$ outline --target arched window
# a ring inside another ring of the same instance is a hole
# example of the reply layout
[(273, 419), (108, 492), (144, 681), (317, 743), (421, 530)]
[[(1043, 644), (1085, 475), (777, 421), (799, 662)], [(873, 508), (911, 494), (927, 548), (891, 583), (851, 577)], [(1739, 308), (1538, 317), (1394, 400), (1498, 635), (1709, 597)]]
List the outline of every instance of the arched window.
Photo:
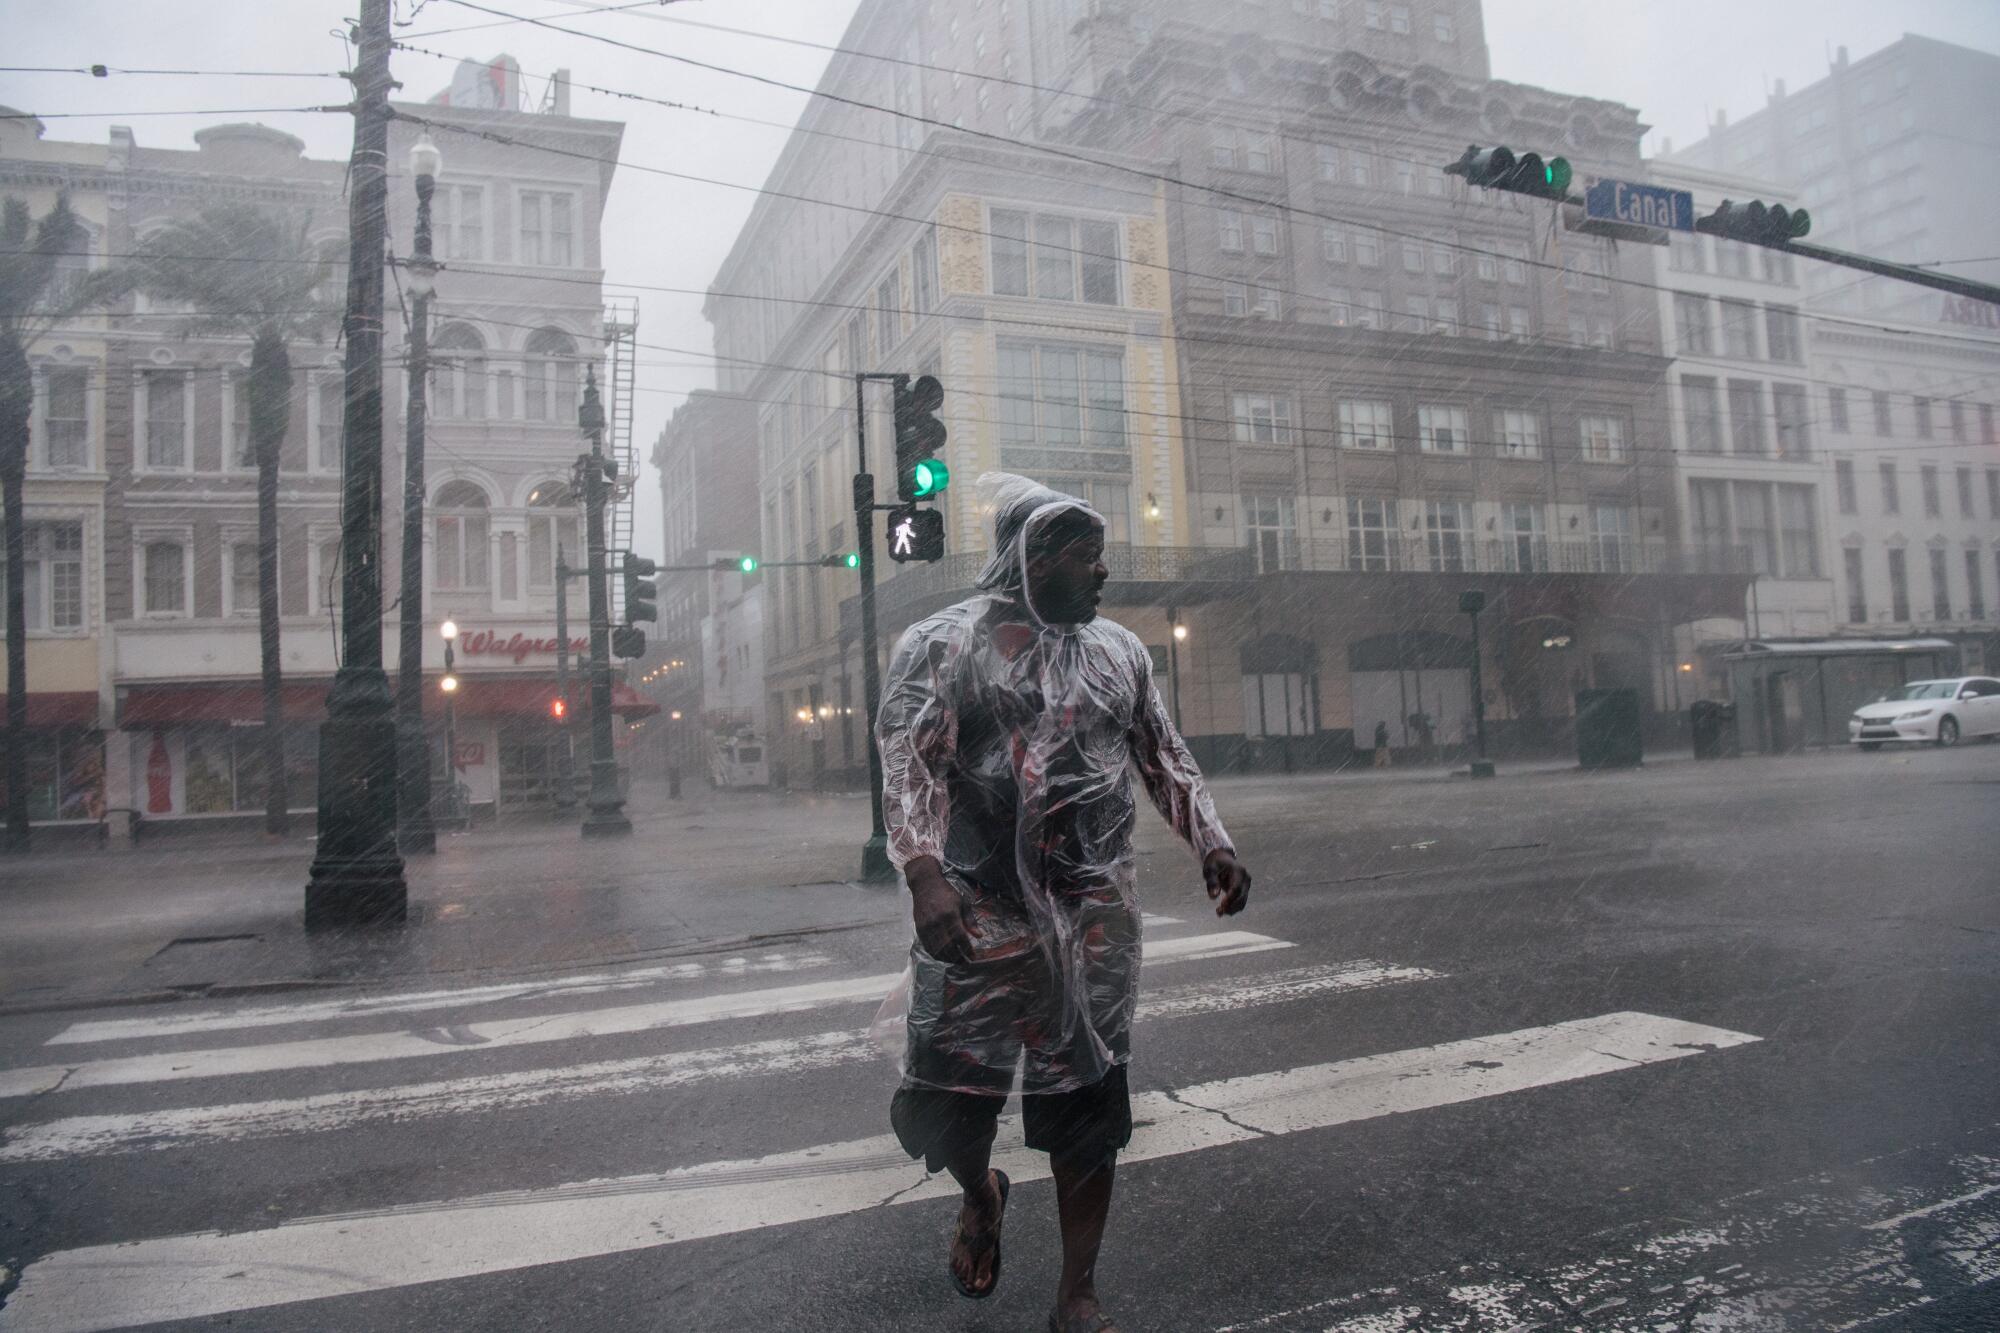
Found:
[(442, 326), (431, 341), (434, 411), (441, 418), (483, 418), (488, 416), (484, 341), (475, 330), (460, 322)]
[(435, 586), (440, 590), (483, 590), (489, 586), (488, 536), (489, 529), (488, 500), (483, 491), (471, 482), (455, 481), (442, 487), (434, 500), (435, 524)]
[(528, 544), (530, 589), (550, 591), (555, 587), (555, 566), (558, 555), (571, 566), (581, 566), (585, 558), (578, 541), (577, 500), (567, 483), (553, 480), (541, 483), (528, 496)]
[(578, 375), (575, 343), (568, 335), (555, 328), (540, 328), (531, 333), (525, 344), (524, 367), (525, 415), (529, 420), (560, 423), (575, 423)]

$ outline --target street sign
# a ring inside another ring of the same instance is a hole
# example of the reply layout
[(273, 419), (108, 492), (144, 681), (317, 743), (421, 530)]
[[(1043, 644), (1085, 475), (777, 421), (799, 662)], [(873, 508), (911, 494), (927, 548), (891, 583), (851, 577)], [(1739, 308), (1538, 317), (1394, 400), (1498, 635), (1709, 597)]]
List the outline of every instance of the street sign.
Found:
[(1585, 216), (1591, 220), (1665, 230), (1693, 231), (1695, 218), (1692, 194), (1688, 191), (1616, 180), (1605, 179), (1593, 183), (1585, 192)]

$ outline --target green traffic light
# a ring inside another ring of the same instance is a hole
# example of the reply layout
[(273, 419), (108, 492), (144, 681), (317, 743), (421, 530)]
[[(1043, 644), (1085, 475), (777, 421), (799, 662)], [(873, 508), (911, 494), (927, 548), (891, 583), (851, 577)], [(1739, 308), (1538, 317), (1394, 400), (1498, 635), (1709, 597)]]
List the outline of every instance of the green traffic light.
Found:
[(949, 470), (943, 463), (935, 459), (925, 459), (915, 464), (912, 470), (914, 481), (914, 495), (920, 498), (936, 494), (949, 485)]
[(1791, 211), (1788, 232), (1789, 238), (1793, 239), (1802, 238), (1810, 232), (1811, 220), (1809, 212), (1802, 208)]
[(1573, 178), (1571, 165), (1566, 158), (1558, 156), (1548, 159), (1544, 169), (1545, 182), (1550, 189), (1558, 193), (1566, 192)]
[(844, 557), (843, 562), (846, 567), (852, 569), (858, 568), (860, 561), (858, 552), (849, 552)]
[(745, 555), (738, 562), (738, 566), (742, 573), (747, 574), (754, 573), (760, 564), (755, 556)]

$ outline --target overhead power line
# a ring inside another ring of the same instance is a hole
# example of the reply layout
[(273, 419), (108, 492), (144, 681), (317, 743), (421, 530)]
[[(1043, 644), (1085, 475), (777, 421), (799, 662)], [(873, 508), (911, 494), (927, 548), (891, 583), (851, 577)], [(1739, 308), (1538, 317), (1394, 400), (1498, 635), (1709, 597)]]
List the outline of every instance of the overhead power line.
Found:
[(330, 71), (222, 70), (160, 68), (139, 68), (97, 65), (82, 66), (50, 66), (0, 67), (0, 73), (72, 74), (103, 78), (113, 75), (126, 76), (184, 76), (208, 78), (232, 77), (307, 78), (345, 79), (345, 75)]

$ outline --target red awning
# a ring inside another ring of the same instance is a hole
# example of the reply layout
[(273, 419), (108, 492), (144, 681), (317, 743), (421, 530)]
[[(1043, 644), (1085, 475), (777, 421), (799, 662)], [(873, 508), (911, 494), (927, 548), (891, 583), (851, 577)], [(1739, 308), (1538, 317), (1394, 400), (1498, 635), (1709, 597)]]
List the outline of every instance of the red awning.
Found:
[(98, 715), (98, 695), (93, 691), (41, 692), (30, 690), (27, 697), (27, 724), (30, 728), (95, 727)]
[[(119, 725), (125, 729), (170, 726), (204, 722), (261, 722), (264, 716), (262, 687), (258, 682), (237, 682), (225, 684), (185, 684), (133, 685), (120, 687)], [(286, 682), (282, 687), (283, 717), (288, 721), (315, 721), (324, 720), (327, 682)]]

